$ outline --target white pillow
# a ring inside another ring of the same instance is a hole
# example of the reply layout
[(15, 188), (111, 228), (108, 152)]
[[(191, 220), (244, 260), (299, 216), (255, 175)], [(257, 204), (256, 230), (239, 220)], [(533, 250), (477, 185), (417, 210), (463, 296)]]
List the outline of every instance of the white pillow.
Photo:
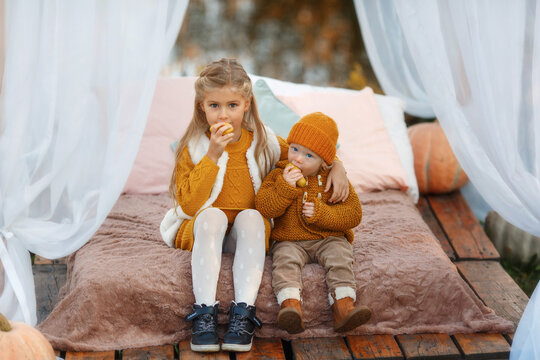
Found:
[(412, 148), (409, 139), (404, 116), (405, 102), (398, 98), (375, 94), (375, 98), (382, 115), (384, 123), (393, 143), (397, 150), (402, 165), (407, 175), (407, 181), (409, 186), (408, 193), (413, 197), (415, 204), (419, 198), (419, 191), (414, 169), (414, 161)]
[[(406, 174), (407, 178), (408, 192), (416, 203), (419, 197), (419, 192), (416, 178), (414, 170), (414, 163), (412, 149), (408, 136), (404, 116), (404, 103), (400, 99), (388, 96), (375, 94), (375, 98), (383, 119), (384, 123), (392, 142), (396, 148), (400, 162)], [(300, 95), (304, 93), (317, 92), (337, 92), (352, 93), (359, 92), (355, 90), (332, 87), (323, 87), (304, 84), (300, 84), (264, 77), (253, 75), (249, 75), (254, 83), (259, 79), (264, 79), (276, 96), (283, 96)]]

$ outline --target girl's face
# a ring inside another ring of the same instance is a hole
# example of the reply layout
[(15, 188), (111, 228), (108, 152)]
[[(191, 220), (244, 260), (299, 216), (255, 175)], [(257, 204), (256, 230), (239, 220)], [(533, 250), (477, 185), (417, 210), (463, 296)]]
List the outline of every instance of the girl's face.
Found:
[(250, 101), (234, 90), (234, 88), (230, 86), (226, 86), (221, 88), (208, 91), (200, 104), (202, 110), (205, 114), (209, 126), (224, 122), (232, 125), (234, 133), (233, 142), (238, 141), (241, 135), (241, 125), (245, 114), (248, 110), (250, 105)]
[(321, 167), (323, 159), (308, 148), (299, 144), (291, 143), (289, 146), (288, 157), (288, 161), (300, 169), (302, 173), (305, 177), (316, 175)]

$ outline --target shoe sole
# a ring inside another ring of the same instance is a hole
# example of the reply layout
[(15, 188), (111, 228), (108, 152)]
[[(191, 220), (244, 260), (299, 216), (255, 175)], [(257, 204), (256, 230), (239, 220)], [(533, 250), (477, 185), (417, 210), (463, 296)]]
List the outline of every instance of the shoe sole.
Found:
[(190, 343), (191, 349), (192, 351), (197, 352), (218, 352), (220, 349), (220, 345), (218, 344), (196, 345), (198, 344), (196, 344)]
[(335, 326), (334, 330), (337, 332), (346, 332), (352, 330), (361, 325), (365, 323), (369, 320), (371, 316), (371, 312), (369, 308), (365, 306), (361, 306), (351, 311), (351, 313)]
[(223, 343), (221, 347), (221, 349), (225, 351), (242, 352), (246, 352), (251, 350), (252, 346), (252, 342), (248, 343), (250, 344), (235, 344)]
[(297, 310), (292, 308), (287, 307), (281, 310), (278, 315), (278, 327), (286, 331), (291, 334), (297, 334), (303, 332), (305, 328), (301, 317)]

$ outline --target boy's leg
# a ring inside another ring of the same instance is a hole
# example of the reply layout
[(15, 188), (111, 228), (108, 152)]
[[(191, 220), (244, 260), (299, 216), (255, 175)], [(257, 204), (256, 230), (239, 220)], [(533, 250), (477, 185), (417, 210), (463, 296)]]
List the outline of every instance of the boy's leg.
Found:
[[(279, 304), (291, 295), (298, 294), (293, 297), (300, 299), (299, 295), (302, 288), (302, 284), (301, 271), (305, 264), (309, 262), (309, 256), (299, 244), (302, 242), (290, 241), (279, 241), (274, 244), (271, 250), (272, 254), (272, 285)], [(287, 294), (287, 296), (279, 295), (281, 294)]]
[(278, 302), (282, 307), (278, 315), (278, 326), (292, 334), (303, 332), (305, 328), (302, 317), (300, 292), (302, 287), (301, 274), (302, 267), (309, 261), (308, 255), (300, 245), (300, 242), (288, 241), (276, 242), (272, 248), (273, 264), (272, 283)]
[(265, 226), (263, 218), (257, 210), (248, 209), (241, 212), (236, 216), (234, 223), (224, 245), (224, 251), (234, 252), (233, 276), (235, 296), (235, 301), (231, 302), (229, 313), (229, 327), (223, 339), (222, 349), (229, 351), (250, 351), (252, 344), (252, 340), (256, 326), (261, 327), (260, 321), (256, 316), (256, 309), (254, 305), (258, 292), (264, 268), (265, 254)]
[(352, 246), (344, 237), (335, 237), (331, 236), (321, 241), (320, 245), (316, 252), (316, 259), (324, 268), (326, 272), (326, 281), (329, 292), (328, 296), (329, 302), (333, 309), (335, 322), (334, 325), (334, 330), (340, 332), (349, 331), (368, 321), (371, 316), (371, 311), (365, 306), (355, 306), (356, 298), (356, 284), (353, 269), (354, 258)]
[(314, 255), (315, 259), (326, 271), (326, 281), (329, 292), (338, 288), (346, 287), (351, 288), (354, 294), (356, 291), (356, 284), (353, 269), (354, 258), (352, 246), (344, 237), (339, 237), (331, 236), (319, 241)]

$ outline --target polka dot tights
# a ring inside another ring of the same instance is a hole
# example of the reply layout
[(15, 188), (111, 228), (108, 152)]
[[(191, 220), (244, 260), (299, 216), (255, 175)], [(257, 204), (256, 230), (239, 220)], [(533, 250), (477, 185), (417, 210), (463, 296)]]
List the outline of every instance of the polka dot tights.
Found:
[(258, 211), (250, 209), (241, 211), (236, 217), (229, 234), (225, 235), (228, 223), (227, 217), (223, 211), (215, 208), (208, 208), (200, 213), (197, 217), (194, 224), (194, 245), (192, 253), (192, 277), (195, 299), (197, 304), (215, 305), (216, 299), (216, 292), (221, 262), (221, 253), (226, 252), (234, 253), (233, 277), (236, 302), (243, 302), (254, 306), (262, 276), (265, 257), (265, 228), (263, 219)]

